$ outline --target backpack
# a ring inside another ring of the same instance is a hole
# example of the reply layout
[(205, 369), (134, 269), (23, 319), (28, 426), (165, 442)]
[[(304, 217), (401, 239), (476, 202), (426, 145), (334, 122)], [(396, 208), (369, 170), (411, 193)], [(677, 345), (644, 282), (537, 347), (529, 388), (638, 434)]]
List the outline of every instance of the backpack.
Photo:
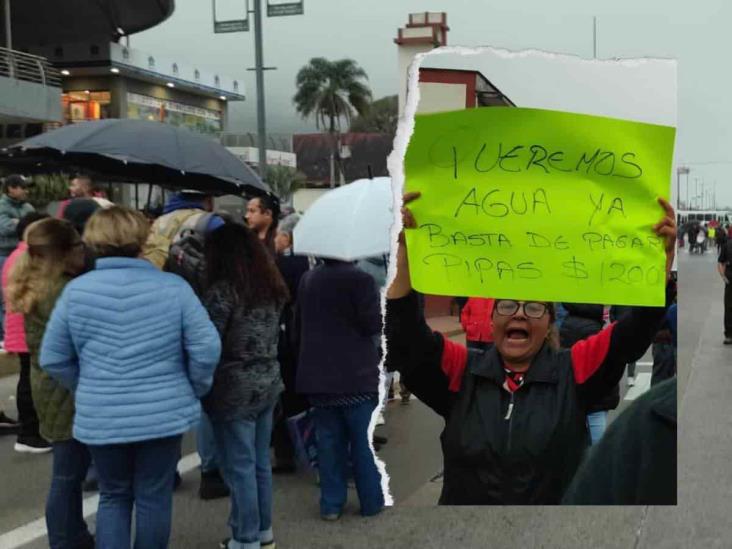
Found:
[(164, 271), (177, 274), (182, 277), (188, 282), (199, 297), (203, 295), (205, 274), (205, 267), (204, 248), (206, 229), (213, 213), (205, 213), (198, 217), (193, 227), (184, 227), (170, 246), (169, 252), (163, 267)]
[(205, 213), (202, 209), (182, 209), (162, 216), (154, 222), (147, 240), (143, 248), (143, 257), (162, 270), (168, 258), (171, 245), (183, 228), (190, 225), (192, 221)]

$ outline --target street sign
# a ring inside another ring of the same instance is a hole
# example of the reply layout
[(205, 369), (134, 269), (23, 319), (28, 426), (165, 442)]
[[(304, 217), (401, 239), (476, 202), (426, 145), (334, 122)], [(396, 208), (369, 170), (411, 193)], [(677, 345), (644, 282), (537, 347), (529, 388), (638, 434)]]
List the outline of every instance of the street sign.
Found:
[(214, 32), (216, 33), (249, 32), (249, 19), (243, 20), (217, 21), (214, 21)]
[(298, 2), (294, 2), (290, 0), (283, 2), (273, 2), (272, 0), (268, 0), (267, 5), (267, 13), (268, 17), (283, 16), (300, 15), (304, 13), (304, 0)]
[[(248, 0), (212, 0), (212, 7), (214, 27), (214, 33), (248, 32), (250, 30), (248, 14), (249, 10)], [(217, 11), (219, 16), (223, 17), (223, 20), (217, 20)]]

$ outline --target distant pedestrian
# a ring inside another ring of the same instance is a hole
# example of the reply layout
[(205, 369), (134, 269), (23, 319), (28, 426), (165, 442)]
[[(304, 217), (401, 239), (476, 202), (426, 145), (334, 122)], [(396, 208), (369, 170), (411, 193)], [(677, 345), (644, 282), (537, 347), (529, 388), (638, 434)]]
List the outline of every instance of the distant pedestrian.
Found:
[(297, 321), (300, 327), (300, 354), (297, 376), (297, 391), (307, 396), (313, 406), (317, 436), (318, 462), (320, 481), (320, 510), (323, 520), (338, 520), (347, 501), (348, 465), (350, 461), (363, 516), (369, 516), (382, 512), (384, 501), (380, 475), (375, 463), (368, 435), (368, 428), (374, 411), (378, 404), (380, 350), (374, 339), (382, 330), (380, 299), (374, 279), (351, 263), (328, 259), (304, 275), (299, 288)]
[[(79, 235), (68, 222), (56, 219), (43, 219), (30, 225), (25, 233), (27, 249), (19, 255), (9, 278), (7, 290), (9, 310), (23, 315), (26, 342), (30, 359), (30, 381), (40, 437), (51, 442), (53, 454), (51, 481), (45, 511), (49, 542), (51, 549), (93, 549), (94, 543), (83, 517), (82, 486), (90, 461), (89, 451), (86, 445), (73, 436), (72, 429), (75, 410), (73, 392), (40, 368), (39, 359), (41, 344), (51, 314), (66, 285), (84, 269), (84, 249)], [(9, 334), (13, 331), (9, 324)]]
[(96, 269), (66, 284), (47, 325), (40, 356), (40, 367), (75, 395), (74, 438), (88, 446), (98, 471), (100, 497), (97, 518), (97, 545), (106, 549), (129, 549), (131, 542), (131, 518), (135, 508), (135, 547), (167, 547), (171, 525), (174, 477), (182, 437), (200, 418), (200, 398), (209, 391), (222, 346), (215, 328), (189, 284), (178, 276), (161, 272), (139, 256), (148, 234), (148, 223), (140, 213), (117, 206), (97, 211), (89, 220), (82, 239), (96, 258)]
[[(604, 327), (604, 305), (595, 304), (563, 303), (563, 307), (567, 312), (560, 329), (560, 343), (562, 348), (569, 349), (576, 343), (602, 331)], [(607, 427), (607, 419), (609, 411), (617, 408), (620, 400), (619, 387), (617, 383), (604, 394), (598, 396), (594, 402), (588, 402), (587, 415), (587, 424), (590, 436), (591, 444), (596, 444), (603, 435)]]
[[(29, 213), (35, 211), (33, 206), (28, 201), (28, 189), (32, 182), (21, 175), (14, 174), (8, 176), (3, 180), (2, 189), (2, 195), (0, 199), (0, 271), (11, 252), (17, 247), (19, 240), (17, 233), (17, 227), (20, 219)], [(4, 299), (0, 299), (0, 347), (4, 338), (3, 322), (4, 318)]]
[(493, 346), (492, 321), (491, 319), (495, 300), (491, 298), (480, 298), (474, 297), (468, 299), (461, 312), (460, 320), (466, 336), (466, 345), (468, 349), (479, 350), (487, 350)]
[(728, 238), (726, 230), (721, 227), (716, 230), (715, 237), (715, 242), (717, 250), (717, 254), (719, 254), (726, 243)]
[(232, 549), (274, 546), (272, 523), (272, 476), (270, 460), (270, 447), (274, 408), (283, 389), (279, 365), (277, 361), (281, 311), (288, 299), (288, 290), (272, 258), (254, 233), (246, 227), (230, 222), (207, 236), (205, 247), (208, 289), (203, 300), (223, 343), (222, 357), (215, 371), (212, 389), (202, 402), (213, 427), (221, 471), (231, 493), (230, 525), (232, 534), (221, 546)]
[(724, 305), (724, 344), (728, 345), (732, 344), (732, 240), (728, 240), (724, 247), (721, 250), (718, 257), (717, 269), (725, 285), (723, 301)]

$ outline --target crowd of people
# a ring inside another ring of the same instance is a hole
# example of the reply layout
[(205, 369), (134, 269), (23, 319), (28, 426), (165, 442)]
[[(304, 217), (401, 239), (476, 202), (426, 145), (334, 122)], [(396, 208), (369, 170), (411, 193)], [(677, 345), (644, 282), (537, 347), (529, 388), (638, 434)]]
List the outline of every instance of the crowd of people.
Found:
[(728, 224), (723, 225), (716, 222), (709, 222), (689, 221), (684, 224), (679, 232), (679, 247), (683, 248), (685, 244), (688, 244), (689, 253), (704, 254), (708, 248), (714, 246), (718, 254), (729, 239), (732, 238), (732, 227)]
[[(212, 197), (192, 190), (173, 193), (156, 219), (107, 201), (83, 173), (71, 180), (70, 195), (53, 216), (36, 213), (27, 201), (28, 179), (15, 175), (5, 178), (0, 203), (0, 255), (4, 304), (4, 347), (19, 358), (18, 422), (2, 414), (0, 425), (17, 431), (17, 452), (52, 452), (53, 466), (46, 508), (49, 542), (52, 548), (129, 548), (133, 538), (136, 547), (166, 547), (170, 538), (173, 496), (183, 435), (194, 429), (201, 462), (200, 499), (230, 498), (229, 533), (221, 548), (274, 547), (272, 473), (296, 471), (298, 452), (289, 419), (307, 413), (316, 428), (320, 517), (338, 521), (346, 505), (349, 479), (354, 481), (363, 517), (379, 514), (386, 503), (373, 451), (387, 441), (368, 432), (379, 407), (382, 320), (380, 290), (386, 288), (387, 258), (379, 257), (353, 262), (293, 254), (294, 215), (282, 216), (278, 199), (269, 193), (249, 199), (244, 220), (214, 210)], [(408, 403), (412, 393), (446, 419), (442, 440), (445, 467), (441, 504), (671, 503), (676, 498), (669, 467), (675, 456), (675, 407), (668, 409), (675, 371), (675, 292), (670, 273), (676, 235), (673, 209), (661, 200), (664, 213), (654, 232), (667, 242), (668, 307), (626, 308), (471, 297), (461, 311), (468, 347), (455, 344), (426, 326), (422, 297), (412, 290), (404, 239), (400, 237), (396, 277), (387, 291), (385, 400), (392, 389), (391, 373), (398, 372), (402, 403)], [(621, 480), (598, 488), (602, 460), (638, 425), (646, 425), (651, 435), (635, 441), (634, 452), (654, 460), (673, 443), (674, 451), (647, 480), (628, 470), (617, 472)], [(618, 406), (618, 385), (626, 368), (654, 344), (654, 388), (633, 408), (634, 420), (616, 421), (606, 435), (607, 411)], [(82, 493), (92, 482), (100, 492), (95, 533), (93, 537), (83, 518)], [(666, 430), (654, 424), (650, 412), (662, 409)], [(406, 231), (416, 225), (407, 207), (404, 213)]]
[[(230, 497), (230, 537), (221, 542), (222, 547), (275, 547), (272, 525), (272, 472), (295, 471), (297, 459), (287, 419), (309, 409), (317, 432), (321, 517), (337, 521), (346, 505), (348, 480), (354, 478), (363, 516), (378, 514), (385, 507), (380, 474), (375, 464), (367, 429), (378, 404), (381, 318), (377, 278), (350, 262), (299, 257), (291, 253), (296, 216), (281, 218), (279, 201), (272, 194), (249, 199), (244, 220), (213, 210), (213, 197), (190, 190), (173, 194), (153, 223), (140, 213), (99, 198), (89, 177), (81, 174), (71, 180), (69, 200), (63, 201), (54, 217), (36, 213), (27, 201), (29, 181), (21, 176), (6, 177), (0, 202), (0, 235), (4, 240), (5, 351), (17, 354), (20, 365), (17, 423), (3, 414), (4, 425), (17, 431), (16, 451), (53, 454), (53, 470), (45, 511), (50, 547), (131, 547), (133, 514), (136, 547), (167, 547), (171, 529), (172, 495), (177, 483), (182, 436), (194, 427), (201, 461), (200, 499)], [(91, 535), (82, 515), (82, 494), (91, 479), (100, 492), (95, 536)], [(273, 444), (276, 464), (269, 462)]]

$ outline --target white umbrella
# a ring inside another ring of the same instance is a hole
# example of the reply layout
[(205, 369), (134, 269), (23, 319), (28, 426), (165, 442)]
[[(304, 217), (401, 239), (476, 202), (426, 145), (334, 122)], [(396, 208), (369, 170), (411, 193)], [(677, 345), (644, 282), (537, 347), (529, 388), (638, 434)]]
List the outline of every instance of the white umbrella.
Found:
[(393, 197), (390, 178), (382, 177), (370, 179), (362, 179), (328, 192), (311, 205), (295, 228), (293, 237), (295, 254), (316, 256), (351, 261), (366, 257), (379, 256), (390, 252), (391, 240), (391, 228), (394, 222), (393, 205)]

